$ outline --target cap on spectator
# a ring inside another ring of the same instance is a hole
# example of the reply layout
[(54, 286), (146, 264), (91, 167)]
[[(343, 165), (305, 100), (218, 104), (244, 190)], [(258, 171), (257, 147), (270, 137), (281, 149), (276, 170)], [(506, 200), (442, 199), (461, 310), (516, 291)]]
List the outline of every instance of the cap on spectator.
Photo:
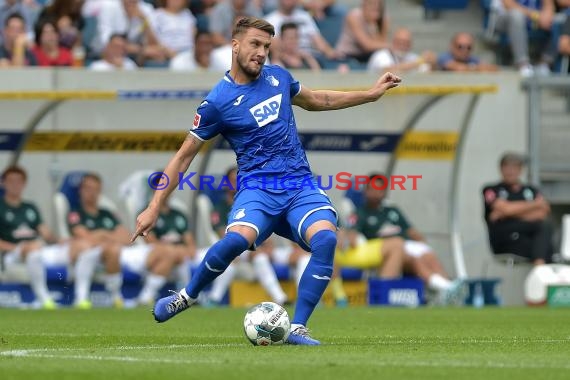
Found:
[(503, 166), (509, 164), (525, 165), (527, 161), (527, 158), (523, 155), (516, 153), (512, 152), (508, 152), (502, 155), (500, 162), (500, 166)]

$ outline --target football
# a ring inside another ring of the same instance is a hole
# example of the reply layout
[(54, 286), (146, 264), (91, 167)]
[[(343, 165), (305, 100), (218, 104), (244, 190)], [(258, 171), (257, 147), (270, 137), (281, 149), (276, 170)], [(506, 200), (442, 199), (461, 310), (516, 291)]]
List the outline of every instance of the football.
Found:
[(281, 306), (272, 302), (263, 302), (250, 308), (244, 317), (244, 331), (247, 338), (253, 345), (258, 346), (280, 345), (284, 343), (288, 337), (290, 332), (290, 321), (287, 311)]

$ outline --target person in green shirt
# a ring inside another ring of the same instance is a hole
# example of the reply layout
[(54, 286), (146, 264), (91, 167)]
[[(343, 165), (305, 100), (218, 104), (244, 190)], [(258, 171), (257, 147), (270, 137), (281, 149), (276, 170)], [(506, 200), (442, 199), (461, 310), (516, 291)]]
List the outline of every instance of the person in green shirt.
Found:
[(459, 280), (451, 281), (434, 251), (426, 242), (422, 234), (415, 228), (410, 223), (399, 208), (385, 204), (386, 189), (385, 176), (379, 173), (369, 174), (369, 181), (364, 190), (364, 202), (350, 218), (351, 229), (361, 234), (368, 240), (398, 237), (404, 240), (404, 271), (415, 275), (422, 279), (428, 288), (438, 294), (438, 301), (445, 303), (458, 303), (463, 290), (463, 282)]
[(122, 307), (124, 303), (121, 291), (122, 281), (121, 267), (123, 266), (145, 278), (144, 284), (136, 303), (143, 305), (149, 305), (153, 303), (158, 292), (166, 282), (169, 275), (176, 262), (176, 258), (172, 248), (167, 245), (158, 243), (154, 244), (141, 244), (129, 245), (130, 235), (128, 230), (112, 212), (103, 208), (99, 207), (99, 200), (102, 189), (102, 181), (100, 176), (94, 173), (90, 173), (83, 176), (79, 188), (80, 206), (68, 214), (68, 226), (72, 236), (87, 240), (93, 244), (106, 248), (102, 257), (106, 272), (105, 281), (105, 287), (110, 293), (115, 307)]
[(73, 239), (66, 241), (57, 239), (43, 220), (38, 209), (32, 202), (24, 201), (22, 196), (27, 182), (27, 172), (19, 166), (10, 166), (4, 170), (1, 177), (5, 192), (4, 196), (0, 201), (0, 250), (8, 271), (13, 263), (24, 262), (30, 277), (30, 285), (37, 299), (45, 309), (55, 309), (57, 305), (49, 293), (47, 285), (45, 266), (65, 265), (72, 267), (75, 273), (75, 307), (81, 307), (82, 303), (87, 300), (90, 286), (89, 279), (95, 268), (98, 258), (101, 253), (99, 248), (84, 239)]
[(196, 256), (196, 245), (194, 237), (191, 231), (190, 224), (186, 215), (180, 210), (170, 206), (168, 200), (163, 205), (161, 209), (155, 226), (144, 239), (148, 244), (162, 244), (170, 246), (176, 258), (177, 265), (176, 268), (176, 277), (179, 283), (179, 288), (184, 287), (190, 280), (190, 266)]

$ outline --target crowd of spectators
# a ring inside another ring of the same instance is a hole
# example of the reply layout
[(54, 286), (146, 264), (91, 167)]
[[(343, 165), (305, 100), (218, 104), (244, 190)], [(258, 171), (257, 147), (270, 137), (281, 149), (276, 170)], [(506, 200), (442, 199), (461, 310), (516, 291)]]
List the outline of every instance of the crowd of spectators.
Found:
[[(0, 0), (0, 24), (2, 28), (0, 50), (0, 66), (87, 66), (96, 70), (123, 69), (128, 70), (143, 67), (156, 67), (187, 71), (204, 70), (225, 71), (231, 63), (231, 31), (236, 20), (243, 16), (261, 17), (275, 25), (276, 37), (272, 43), (269, 62), (290, 68), (312, 70), (331, 69), (345, 72), (351, 70), (387, 71), (497, 71), (501, 66), (481, 61), (474, 53), (477, 38), (469, 33), (460, 32), (450, 37), (450, 47), (448, 52), (413, 51), (413, 35), (409, 25), (392, 25), (389, 12), (384, 0), (361, 0), (359, 5), (351, 9), (333, 0)], [(490, 0), (485, 35), (498, 41), (497, 48), (512, 54), (512, 66), (524, 76), (547, 75), (558, 68), (561, 58), (570, 56), (570, 0)], [(339, 31), (333, 36), (322, 28), (328, 20), (334, 20), (333, 29)]]

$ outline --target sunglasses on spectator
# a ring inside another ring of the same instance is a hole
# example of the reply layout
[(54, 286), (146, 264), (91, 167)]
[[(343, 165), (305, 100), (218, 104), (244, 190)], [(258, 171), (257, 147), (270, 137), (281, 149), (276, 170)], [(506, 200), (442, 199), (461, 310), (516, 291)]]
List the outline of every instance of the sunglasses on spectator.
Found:
[(456, 44), (456, 48), (458, 48), (460, 50), (464, 50), (471, 51), (472, 47), (472, 45), (468, 44)]

